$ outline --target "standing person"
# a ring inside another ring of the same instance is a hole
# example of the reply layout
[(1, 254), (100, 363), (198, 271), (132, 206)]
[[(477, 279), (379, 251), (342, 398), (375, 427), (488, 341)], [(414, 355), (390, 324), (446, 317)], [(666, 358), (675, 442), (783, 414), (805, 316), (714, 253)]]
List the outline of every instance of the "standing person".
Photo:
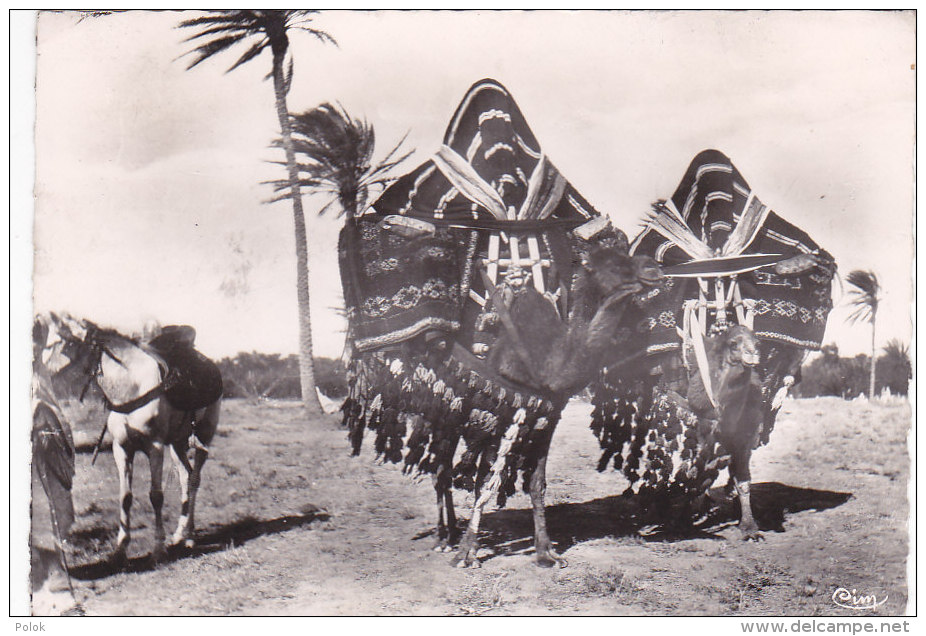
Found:
[(66, 541), (74, 521), (74, 511), (71, 491), (75, 470), (74, 466), (75, 448), (70, 427), (54, 396), (51, 379), (52, 375), (68, 364), (59, 352), (46, 349), (48, 324), (39, 319), (34, 323), (33, 336), (34, 342), (32, 411), (33, 415), (32, 439), (31, 564), (30, 580), (33, 615), (83, 615), (83, 610), (75, 598), (67, 568)]

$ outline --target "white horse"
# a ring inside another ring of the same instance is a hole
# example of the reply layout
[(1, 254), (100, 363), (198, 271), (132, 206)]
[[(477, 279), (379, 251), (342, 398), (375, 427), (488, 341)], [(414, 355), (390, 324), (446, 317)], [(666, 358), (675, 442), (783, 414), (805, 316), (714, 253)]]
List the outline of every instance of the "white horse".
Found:
[[(194, 542), (194, 509), (203, 466), (208, 456), (208, 449), (218, 426), (221, 397), (203, 407), (191, 410), (183, 410), (173, 407), (165, 395), (168, 368), (163, 359), (148, 346), (108, 329), (103, 329), (89, 322), (65, 317), (58, 319), (57, 331), (60, 335), (60, 345), (72, 360), (82, 360), (91, 379), (97, 382), (109, 410), (107, 429), (113, 438), (113, 456), (119, 472), (120, 488), (120, 525), (113, 560), (124, 561), (131, 536), (130, 519), (134, 455), (140, 450), (148, 456), (151, 475), (149, 496), (155, 515), (155, 545), (150, 557), (155, 563), (166, 555), (163, 519), (163, 464), (165, 448), (169, 447), (177, 468), (181, 490), (181, 515), (171, 543), (192, 547)], [(192, 450), (192, 463), (187, 453)]]

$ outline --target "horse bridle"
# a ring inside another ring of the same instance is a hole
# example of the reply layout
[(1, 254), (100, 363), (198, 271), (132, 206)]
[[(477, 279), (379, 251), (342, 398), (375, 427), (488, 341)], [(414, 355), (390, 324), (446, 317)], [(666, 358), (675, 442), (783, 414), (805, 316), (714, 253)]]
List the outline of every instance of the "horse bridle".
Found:
[[(100, 337), (101, 329), (93, 323), (87, 322), (85, 326), (87, 333), (82, 339), (76, 337), (68, 328), (68, 333), (62, 335), (62, 339), (66, 339), (72, 343), (82, 343), (90, 349), (90, 353), (83, 371), (88, 378), (80, 394), (80, 400), (82, 403), (90, 386), (96, 379), (99, 387), (99, 377), (103, 374), (102, 365), (103, 355), (107, 356), (125, 369), (125, 362), (107, 345), (104, 339)], [(118, 413), (127, 414), (149, 403), (160, 396), (169, 388), (169, 373), (162, 373), (161, 381), (153, 388), (142, 395), (127, 402), (120, 404), (113, 403), (101, 388), (102, 398), (107, 409)], [(163, 367), (159, 361), (159, 369)]]

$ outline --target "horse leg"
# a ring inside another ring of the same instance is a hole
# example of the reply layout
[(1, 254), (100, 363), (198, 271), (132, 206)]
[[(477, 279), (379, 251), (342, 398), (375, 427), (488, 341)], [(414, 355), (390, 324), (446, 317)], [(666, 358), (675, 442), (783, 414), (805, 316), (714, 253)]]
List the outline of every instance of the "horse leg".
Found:
[(201, 473), (205, 462), (208, 456), (208, 451), (202, 448), (196, 448), (194, 454), (192, 469), (189, 475), (188, 496), (188, 514), (184, 530), (185, 544), (187, 548), (192, 548), (194, 544), (195, 514), (195, 505), (198, 491), (201, 481)]
[(119, 476), (120, 507), (119, 518), (119, 528), (116, 545), (112, 557), (115, 562), (125, 562), (127, 558), (127, 548), (131, 538), (130, 515), (133, 497), (132, 492), (133, 464), (135, 449), (130, 451), (119, 442), (114, 440), (112, 450)]
[(730, 467), (736, 493), (740, 503), (741, 513), (739, 527), (743, 540), (761, 540), (763, 537), (753, 516), (750, 497), (751, 483), (751, 477), (749, 463), (751, 456), (751, 447), (746, 447), (737, 450), (732, 454)]
[(545, 472), (549, 443), (548, 441), (547, 448), (539, 459), (530, 481), (530, 495), (533, 512), (536, 565), (543, 567), (551, 567), (557, 564), (561, 567), (566, 567), (568, 562), (555, 552), (548, 534), (546, 522), (544, 498), (546, 486)]
[(176, 531), (172, 537), (172, 543), (177, 544), (182, 543), (188, 548), (192, 548), (194, 543), (195, 516), (194, 518), (195, 502), (200, 482), (202, 468), (208, 456), (207, 451), (199, 448), (195, 449), (193, 464), (191, 465), (187, 457), (185, 442), (172, 446), (172, 452), (177, 469), (181, 488), (181, 513)]
[(155, 564), (162, 560), (166, 554), (165, 543), (165, 534), (162, 511), (164, 498), (163, 489), (163, 472), (164, 446), (162, 442), (155, 441), (151, 443), (148, 453), (150, 472), (150, 488), (149, 497), (154, 512), (155, 522), (155, 543), (151, 555), (151, 559)]
[(181, 510), (177, 527), (171, 539), (171, 544), (179, 544), (183, 542), (187, 539), (187, 528), (189, 520), (189, 484), (192, 467), (186, 453), (187, 448), (186, 445), (187, 439), (171, 445), (171, 453), (177, 471), (181, 494)]

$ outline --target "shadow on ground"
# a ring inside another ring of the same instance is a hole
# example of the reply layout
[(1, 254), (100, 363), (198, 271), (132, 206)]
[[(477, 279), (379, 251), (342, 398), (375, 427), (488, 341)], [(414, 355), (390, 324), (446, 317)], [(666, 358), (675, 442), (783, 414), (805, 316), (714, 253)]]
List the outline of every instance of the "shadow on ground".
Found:
[(134, 573), (154, 570), (157, 566), (188, 558), (195, 557), (239, 546), (256, 538), (288, 531), (318, 521), (329, 520), (329, 514), (323, 510), (311, 505), (305, 507), (301, 513), (265, 520), (247, 517), (228, 524), (197, 531), (195, 547), (187, 548), (182, 545), (168, 546), (166, 557), (157, 564), (152, 563), (149, 555), (134, 557), (120, 563), (109, 558), (95, 562), (70, 568), (70, 572), (73, 577), (80, 580), (97, 580), (123, 572)]
[[(712, 493), (710, 510), (695, 524), (683, 529), (674, 528), (670, 531), (657, 528), (641, 535), (646, 523), (638, 502), (632, 497), (618, 495), (596, 499), (587, 502), (559, 504), (547, 507), (547, 522), (549, 533), (558, 551), (562, 552), (579, 543), (601, 538), (633, 535), (648, 541), (673, 541), (698, 538), (723, 538), (716, 531), (738, 523), (740, 511), (738, 500), (724, 497), (723, 489), (715, 489)], [(845, 503), (852, 497), (851, 493), (829, 491), (795, 487), (775, 482), (753, 484), (751, 497), (754, 515), (761, 531), (785, 532), (783, 525), (786, 515), (808, 510), (820, 511), (836, 507)], [(485, 516), (481, 524), (480, 543), (494, 552), (496, 556), (533, 551), (533, 523), (531, 510), (501, 510)]]

